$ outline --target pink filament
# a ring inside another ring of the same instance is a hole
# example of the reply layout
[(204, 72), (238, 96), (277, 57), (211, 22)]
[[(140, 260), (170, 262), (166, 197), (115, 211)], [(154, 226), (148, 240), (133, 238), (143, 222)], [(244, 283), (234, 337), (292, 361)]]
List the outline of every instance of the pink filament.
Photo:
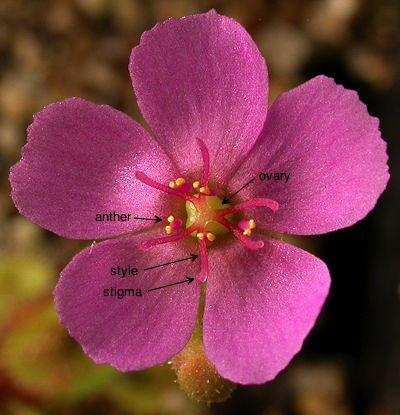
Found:
[(170, 225), (173, 231), (176, 231), (182, 227), (183, 223), (181, 219), (177, 218), (171, 223), (170, 224)]
[(203, 162), (203, 171), (202, 184), (205, 188), (206, 187), (208, 186), (210, 167), (210, 161), (209, 152), (206, 145), (201, 139), (198, 138), (196, 139), (201, 151)]
[(279, 204), (275, 201), (270, 199), (262, 198), (257, 198), (259, 199), (255, 199), (241, 203), (232, 207), (233, 208), (228, 208), (221, 211), (221, 215), (224, 216), (238, 212), (244, 210), (251, 209), (257, 207), (267, 207), (274, 211), (278, 210), (279, 206)]
[(203, 240), (199, 240), (199, 248), (200, 258), (201, 268), (200, 273), (195, 277), (201, 282), (205, 282), (208, 277), (209, 272), (208, 263), (208, 257), (207, 250), (206, 241), (204, 238)]
[(220, 223), (230, 230), (235, 237), (247, 248), (251, 250), (256, 250), (261, 248), (265, 245), (263, 241), (254, 241), (243, 235), (242, 231), (235, 226), (226, 219), (222, 217), (222, 218), (219, 219), (219, 223)]
[(136, 179), (149, 186), (156, 189), (168, 194), (172, 195), (191, 202), (195, 201), (193, 196), (171, 188), (167, 186), (161, 184), (155, 181), (150, 178), (144, 173), (140, 171), (136, 171), (135, 174)]
[(178, 186), (178, 190), (185, 193), (188, 192), (190, 192), (192, 188), (191, 187), (189, 184), (185, 183), (180, 186)]
[(190, 234), (198, 229), (198, 226), (194, 225), (191, 226), (185, 230), (177, 234), (160, 238), (151, 239), (151, 240), (144, 241), (141, 243), (141, 247), (145, 250), (147, 250), (155, 246), (162, 244), (179, 241), (180, 240), (190, 235)]

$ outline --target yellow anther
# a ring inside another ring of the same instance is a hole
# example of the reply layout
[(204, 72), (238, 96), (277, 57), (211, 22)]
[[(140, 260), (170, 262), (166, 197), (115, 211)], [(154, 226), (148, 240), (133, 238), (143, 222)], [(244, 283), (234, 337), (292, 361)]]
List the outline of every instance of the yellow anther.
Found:
[(205, 233), (200, 233), (202, 232), (198, 233), (196, 234), (198, 235), (196, 235), (199, 240), (203, 240), (205, 235), (203, 234)]
[(243, 235), (248, 236), (250, 236), (252, 233), (251, 229), (245, 229), (247, 230), (243, 231)]
[(175, 182), (176, 186), (180, 186), (184, 184), (185, 183), (185, 179), (183, 178), (179, 178), (175, 180)]
[(171, 181), (169, 184), (169, 187), (173, 189), (174, 187), (175, 189), (175, 182)]
[(256, 228), (256, 224), (254, 220), (252, 219), (250, 220), (249, 221), (249, 229), (254, 229)]
[(209, 233), (206, 234), (207, 239), (211, 242), (215, 241), (216, 237), (214, 234), (209, 232)]
[(173, 217), (172, 215), (168, 217), (167, 220), (169, 223), (175, 222), (173, 221), (175, 220), (174, 215)]
[(195, 181), (196, 182), (193, 182), (192, 186), (194, 186), (192, 187), (196, 189), (199, 188), (200, 184), (200, 182), (199, 181)]
[(166, 227), (165, 225), (165, 230), (167, 234), (171, 234), (172, 232), (172, 227), (168, 225)]
[(205, 194), (210, 194), (211, 192), (209, 188), (207, 187), (202, 187), (199, 189), (200, 193)]

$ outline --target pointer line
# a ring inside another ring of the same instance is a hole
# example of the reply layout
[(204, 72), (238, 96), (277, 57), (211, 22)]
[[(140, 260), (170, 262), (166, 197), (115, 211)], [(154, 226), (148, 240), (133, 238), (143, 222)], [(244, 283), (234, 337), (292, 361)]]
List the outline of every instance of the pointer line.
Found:
[(254, 178), (249, 181), (249, 182), (244, 185), (238, 190), (230, 196), (228, 198), (224, 197), (223, 202), (223, 203), (227, 203), (230, 199), (242, 190), (247, 186), (253, 182), (256, 178), (254, 176)]
[(155, 215), (155, 218), (148, 218), (134, 217), (134, 219), (144, 220), (148, 220), (155, 221), (155, 223), (161, 222), (162, 220), (161, 218)]
[(144, 269), (145, 271), (148, 270), (163, 266), (179, 262), (189, 260), (191, 259), (192, 261), (193, 262), (198, 256), (199, 255), (191, 254), (191, 256), (186, 258), (162, 264), (151, 267), (146, 268)]

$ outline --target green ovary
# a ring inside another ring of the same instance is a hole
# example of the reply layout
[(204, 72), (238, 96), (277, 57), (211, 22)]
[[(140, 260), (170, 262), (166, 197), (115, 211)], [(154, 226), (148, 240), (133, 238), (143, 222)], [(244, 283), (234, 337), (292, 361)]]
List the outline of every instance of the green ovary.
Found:
[[(217, 215), (213, 212), (216, 210), (226, 209), (230, 207), (230, 204), (222, 204), (222, 199), (216, 196), (207, 196), (204, 203), (198, 208), (192, 203), (188, 201), (186, 203), (187, 220), (186, 221), (186, 229), (197, 222), (203, 223), (204, 229), (201, 230), (213, 233), (215, 236), (228, 234), (230, 232), (227, 228), (216, 221)], [(227, 215), (226, 219), (230, 221), (233, 215)], [(198, 232), (193, 232), (191, 236), (196, 236)]]

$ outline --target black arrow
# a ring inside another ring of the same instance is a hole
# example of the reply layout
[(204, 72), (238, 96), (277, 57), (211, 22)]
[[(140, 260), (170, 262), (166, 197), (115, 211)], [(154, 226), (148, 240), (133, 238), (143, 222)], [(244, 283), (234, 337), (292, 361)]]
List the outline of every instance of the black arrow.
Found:
[(254, 176), (254, 178), (249, 181), (249, 182), (244, 185), (238, 190), (234, 193), (228, 197), (224, 197), (222, 201), (222, 204), (224, 204), (228, 203), (229, 200), (238, 193), (255, 180), (256, 179)]
[(155, 221), (155, 223), (161, 222), (162, 220), (161, 218), (155, 215), (155, 218), (146, 218), (134, 217), (134, 219), (146, 220), (150, 220)]
[(191, 258), (192, 262), (197, 258), (198, 258), (198, 255), (192, 254), (189, 255), (191, 256), (183, 259), (182, 259), (166, 263), (158, 265), (152, 267), (146, 268), (143, 270), (148, 270), (159, 267), (171, 264), (178, 262), (189, 260), (190, 260)]
[(174, 283), (159, 287), (148, 290), (148, 291), (152, 291), (164, 288), (171, 286), (178, 285), (176, 284), (188, 283), (188, 285), (192, 283), (194, 280), (194, 278), (188, 277), (183, 281), (182, 281)]

